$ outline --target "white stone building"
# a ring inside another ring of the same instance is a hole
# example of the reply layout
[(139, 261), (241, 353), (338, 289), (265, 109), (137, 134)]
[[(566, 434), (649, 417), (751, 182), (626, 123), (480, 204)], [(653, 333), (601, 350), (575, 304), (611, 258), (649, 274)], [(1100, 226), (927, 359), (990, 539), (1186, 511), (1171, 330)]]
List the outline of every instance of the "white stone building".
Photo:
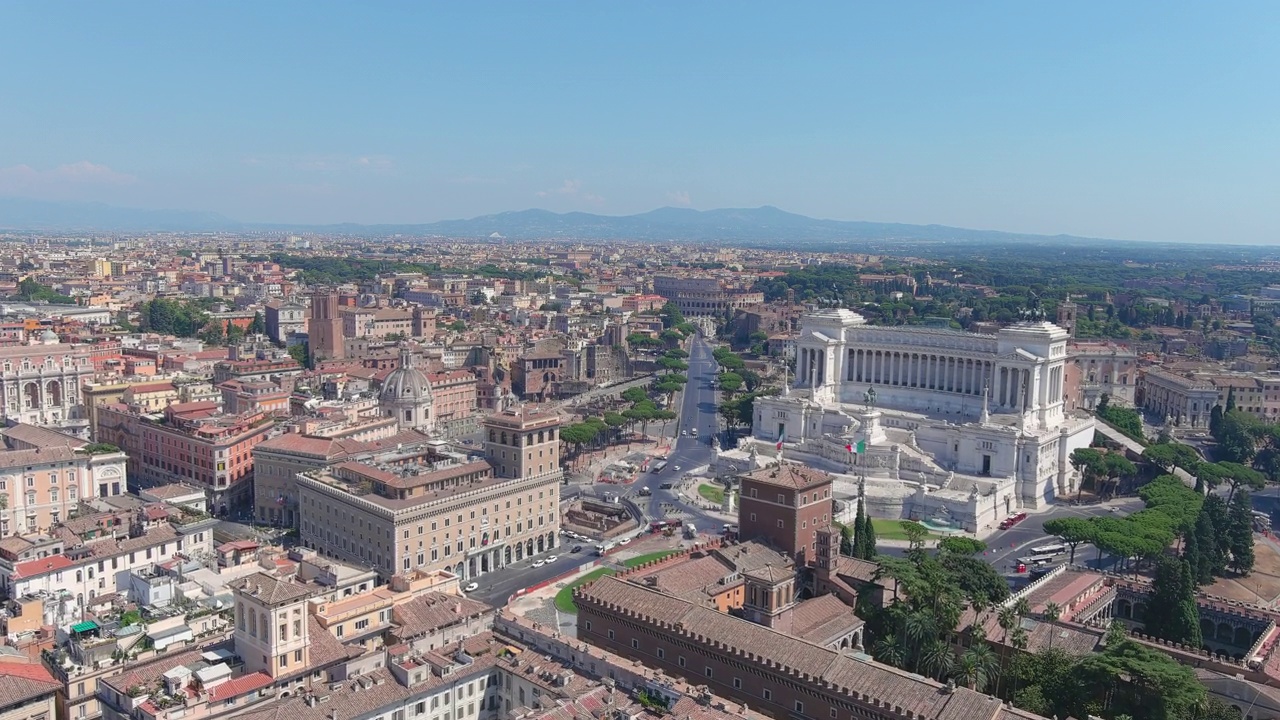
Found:
[[(929, 328), (869, 326), (861, 315), (843, 308), (804, 315), (797, 345), (797, 381), (781, 395), (756, 399), (752, 454), (776, 454), (766, 443), (783, 442), (786, 457), (837, 472), (837, 495), (855, 496), (858, 476), (865, 476), (869, 511), (872, 515), (927, 520), (982, 533), (1019, 508), (1041, 508), (1076, 490), (1076, 477), (1068, 459), (1073, 450), (1090, 445), (1095, 423), (1086, 413), (1064, 409), (1063, 397), (1068, 334), (1060, 327), (1046, 322), (1021, 322), (992, 336)], [(861, 441), (866, 451), (860, 455), (849, 451)]]
[(47, 331), (37, 343), (0, 348), (0, 393), (3, 397), (3, 420), (52, 428), (80, 435), (87, 434), (88, 422), (83, 416), (81, 385), (93, 376), (93, 365), (86, 345), (61, 344), (54, 333)]

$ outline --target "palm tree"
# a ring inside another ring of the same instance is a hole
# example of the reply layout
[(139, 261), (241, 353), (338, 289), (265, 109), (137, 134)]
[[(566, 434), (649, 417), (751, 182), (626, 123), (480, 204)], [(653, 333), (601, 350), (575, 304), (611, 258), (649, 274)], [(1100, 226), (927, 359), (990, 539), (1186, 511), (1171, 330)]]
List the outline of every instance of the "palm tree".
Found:
[[(1020, 652), (1025, 651), (1029, 644), (1029, 637), (1026, 629), (1020, 625), (1015, 627), (1011, 635), (1011, 645)], [(1014, 697), (1016, 696), (1017, 688), (1017, 677), (1015, 674), (1015, 682), (1013, 690)]]
[(927, 645), (922, 653), (919, 664), (922, 672), (932, 678), (939, 680), (952, 670), (955, 658), (947, 644), (940, 640), (934, 640)]
[(921, 650), (927, 640), (931, 638), (936, 638), (937, 634), (935, 619), (931, 614), (924, 610), (917, 610), (906, 617), (904, 621), (904, 632), (908, 641), (914, 649), (914, 654), (917, 659)]
[[(1055, 624), (1061, 616), (1061, 608), (1057, 603), (1051, 602), (1045, 606), (1043, 613), (1044, 620), (1048, 623)], [(1049, 642), (1049, 648), (1052, 649), (1054, 636), (1057, 634), (1057, 629), (1051, 631)]]
[[(1006, 605), (1000, 608), (997, 615), (997, 621), (999, 626), (1003, 632), (1001, 644), (1000, 673), (1001, 679), (1003, 679), (1008, 653), (1008, 644), (1010, 631), (1019, 624), (1019, 618), (1014, 607)], [(997, 685), (997, 696), (999, 693), (999, 685)]]
[(1020, 617), (1027, 617), (1031, 614), (1031, 609), (1028, 601), (1025, 596), (1018, 598), (1013, 607), (1016, 615)]
[(894, 634), (890, 633), (876, 642), (873, 651), (876, 659), (883, 663), (897, 667), (902, 667), (905, 660), (905, 649)]
[(970, 648), (960, 659), (957, 667), (962, 668), (966, 686), (983, 692), (992, 679), (998, 677), (998, 662), (994, 653), (984, 639), (980, 642), (975, 642)]

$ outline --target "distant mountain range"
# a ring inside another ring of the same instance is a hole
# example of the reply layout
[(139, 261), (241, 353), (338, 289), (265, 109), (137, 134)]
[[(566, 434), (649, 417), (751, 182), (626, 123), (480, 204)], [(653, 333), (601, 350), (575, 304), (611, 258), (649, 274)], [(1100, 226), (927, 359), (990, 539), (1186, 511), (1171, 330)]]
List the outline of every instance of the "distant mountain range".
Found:
[(801, 243), (812, 246), (891, 241), (979, 243), (1042, 242), (1050, 239), (1094, 244), (1105, 241), (1067, 236), (1030, 235), (940, 226), (816, 219), (767, 206), (747, 209), (700, 210), (666, 207), (635, 215), (609, 216), (578, 212), (560, 213), (534, 209), (422, 224), (378, 225), (343, 224), (329, 225), (294, 225), (239, 222), (218, 214), (189, 211), (131, 209), (91, 203), (50, 202), (0, 196), (0, 231), (92, 231), (96, 232), (199, 231), (251, 232), (256, 231), (285, 231), (378, 236), (397, 235), (464, 238), (571, 239), (632, 240), (654, 242), (678, 240), (754, 244)]

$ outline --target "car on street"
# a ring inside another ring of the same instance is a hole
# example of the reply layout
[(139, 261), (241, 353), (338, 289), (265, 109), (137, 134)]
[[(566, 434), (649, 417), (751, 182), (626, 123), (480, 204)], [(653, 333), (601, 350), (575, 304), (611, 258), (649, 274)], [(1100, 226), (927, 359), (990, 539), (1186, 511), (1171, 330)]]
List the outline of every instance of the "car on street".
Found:
[(570, 549), (570, 553), (580, 553), (583, 549), (581, 545), (575, 545)]
[(625, 545), (630, 543), (631, 542), (631, 538), (624, 538), (617, 543), (620, 545)]
[(557, 561), (559, 556), (555, 555), (551, 555), (546, 558), (545, 562), (548, 563), (553, 563)]
[(464, 587), (464, 592), (473, 592), (479, 588), (478, 583), (474, 582), (471, 582)]
[(665, 482), (660, 484), (660, 489), (668, 490), (674, 488), (674, 483), (670, 482)]
[(681, 470), (681, 466), (677, 465), (674, 466), (674, 471), (678, 472)]
[(537, 561), (535, 561), (532, 565), (533, 568), (540, 568), (544, 566), (546, 561), (540, 560)]

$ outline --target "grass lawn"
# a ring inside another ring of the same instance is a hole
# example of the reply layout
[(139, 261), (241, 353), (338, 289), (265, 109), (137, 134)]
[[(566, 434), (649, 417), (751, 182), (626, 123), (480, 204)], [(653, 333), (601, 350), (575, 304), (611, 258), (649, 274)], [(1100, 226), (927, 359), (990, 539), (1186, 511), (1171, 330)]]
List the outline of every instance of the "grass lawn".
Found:
[(614, 574), (614, 570), (610, 568), (599, 568), (576, 580), (559, 591), (554, 598), (554, 603), (559, 612), (576, 613), (576, 607), (573, 601), (573, 590), (579, 586), (604, 576)]
[(634, 557), (623, 561), (622, 564), (628, 568), (634, 568), (649, 562), (659, 560), (675, 553), (678, 550), (663, 550), (649, 553)]
[[(901, 520), (871, 518), (877, 539), (900, 540), (906, 540), (908, 539), (900, 524)], [(933, 533), (929, 533), (925, 539), (935, 539), (941, 537)]]
[[(560, 612), (571, 613), (576, 613), (576, 607), (573, 601), (573, 592), (575, 588), (607, 575), (616, 574), (612, 568), (602, 567), (590, 572), (558, 591), (554, 599), (555, 605)], [(633, 568), (649, 562), (656, 561), (673, 554), (679, 550), (662, 550), (641, 555), (622, 561), (622, 565), (628, 568)]]
[[(709, 501), (718, 504), (723, 503), (724, 497), (724, 490), (721, 486), (713, 484), (700, 484), (697, 489), (700, 496)], [(738, 493), (735, 490), (735, 495)]]

